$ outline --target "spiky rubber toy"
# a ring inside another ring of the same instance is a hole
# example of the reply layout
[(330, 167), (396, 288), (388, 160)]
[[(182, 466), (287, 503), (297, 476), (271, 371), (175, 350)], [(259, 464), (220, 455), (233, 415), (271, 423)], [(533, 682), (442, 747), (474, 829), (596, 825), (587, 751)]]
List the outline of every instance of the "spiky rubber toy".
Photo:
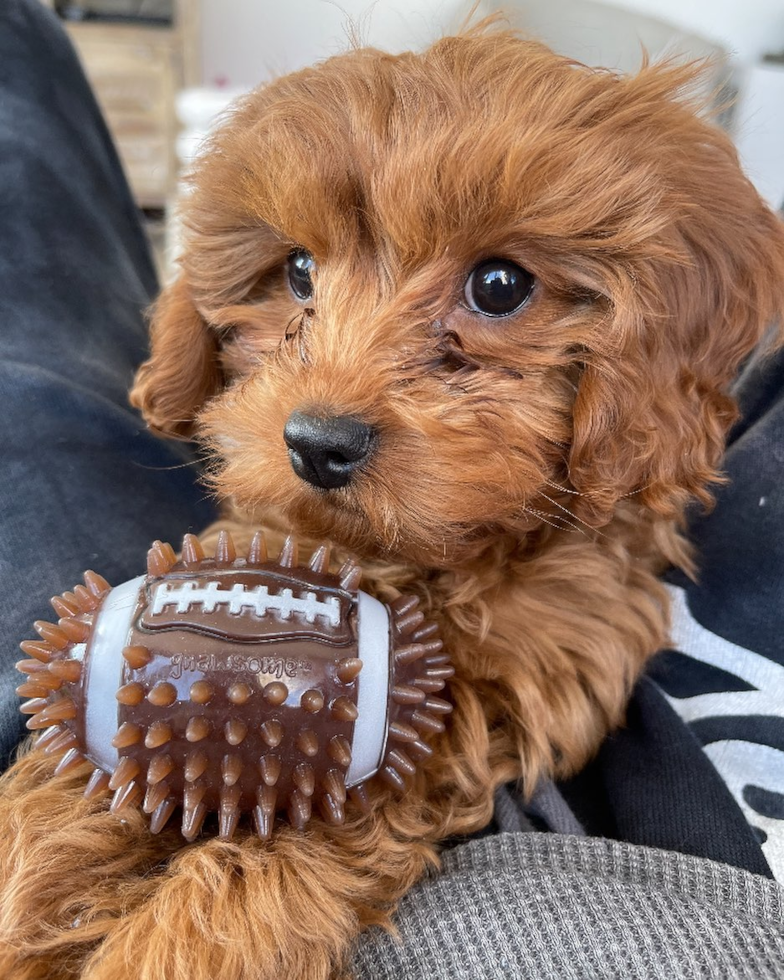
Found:
[(148, 573), (114, 588), (93, 571), (85, 572), (85, 583), (51, 600), (60, 622), (34, 624), (40, 638), (20, 645), (29, 658), (16, 665), (28, 677), (16, 691), (28, 699), (22, 706), (30, 730), (44, 730), (37, 746), (61, 757), (55, 773), (67, 772), (87, 759), (96, 767), (84, 790), (87, 798), (112, 790), (111, 810), (117, 814), (140, 803), (157, 834), (179, 809), (183, 836), (193, 841), (209, 813), (218, 812), (218, 836), (230, 840), (243, 814), (252, 814), (256, 832), (263, 840), (272, 835), (276, 814), (286, 813), (294, 827), (305, 827), (315, 804), (324, 820), (337, 826), (344, 821), (347, 794), (359, 808), (368, 809), (367, 782), (377, 777), (402, 792), (417, 763), (433, 754), (426, 736), (442, 731), (452, 705), (438, 696), (453, 671), (433, 623), (426, 622), (415, 597), (402, 596), (387, 606), (358, 589), (362, 570), (352, 561), (330, 575), (328, 547), (318, 548), (306, 567), (297, 565), (297, 544), (289, 537), (276, 561), (268, 559), (263, 533), (257, 533), (246, 556), (238, 558), (230, 535), (221, 533), (214, 557), (206, 557), (196, 537), (186, 535), (179, 561), (170, 545), (156, 541), (148, 554)]

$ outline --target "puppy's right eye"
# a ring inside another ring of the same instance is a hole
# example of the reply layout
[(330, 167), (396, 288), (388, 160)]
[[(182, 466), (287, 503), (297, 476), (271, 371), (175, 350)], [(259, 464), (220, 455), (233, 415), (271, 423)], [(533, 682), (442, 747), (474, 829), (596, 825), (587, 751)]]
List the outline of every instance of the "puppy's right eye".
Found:
[(474, 268), (467, 280), (464, 293), (467, 305), (472, 310), (488, 317), (504, 317), (518, 311), (528, 300), (534, 288), (535, 279), (532, 274), (515, 263), (502, 259), (493, 258), (483, 262)]
[(297, 298), (304, 301), (312, 298), (313, 292), (312, 274), (315, 269), (315, 263), (311, 254), (302, 248), (290, 253), (288, 260), (288, 278), (290, 287)]

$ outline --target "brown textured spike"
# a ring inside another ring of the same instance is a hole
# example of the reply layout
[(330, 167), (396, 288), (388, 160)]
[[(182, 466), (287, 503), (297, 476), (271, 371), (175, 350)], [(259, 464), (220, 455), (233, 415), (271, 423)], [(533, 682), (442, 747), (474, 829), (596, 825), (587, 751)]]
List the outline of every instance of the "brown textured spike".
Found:
[(76, 643), (81, 643), (86, 641), (90, 635), (90, 628), (88, 624), (72, 618), (64, 618), (59, 620), (58, 626), (71, 642)]
[(23, 652), (29, 656), (38, 660), (43, 663), (48, 664), (52, 659), (55, 653), (55, 649), (50, 643), (32, 640), (30, 640), (20, 642), (20, 647)]
[(327, 545), (321, 545), (312, 555), (309, 562), (309, 570), (322, 574), (328, 571), (330, 556), (330, 547)]
[(445, 681), (438, 678), (432, 678), (424, 676), (416, 677), (411, 684), (425, 695), (438, 692), (444, 689), (445, 685)]
[(354, 682), (361, 672), (363, 666), (363, 662), (360, 658), (351, 657), (342, 659), (337, 665), (336, 674), (339, 680), (344, 684), (350, 684)]
[(64, 735), (71, 734), (69, 730), (66, 726), (54, 726), (42, 732), (36, 737), (35, 744), (35, 749), (44, 750), (54, 741)]
[(427, 712), (422, 710), (415, 710), (411, 716), (411, 722), (420, 732), (435, 733), (440, 733), (445, 731), (445, 725), (440, 719), (435, 717)]
[(208, 681), (200, 680), (191, 684), (189, 691), (189, 696), (190, 700), (197, 704), (207, 704), (214, 697), (214, 690), (212, 686)]
[(76, 660), (53, 660), (48, 666), (49, 672), (58, 680), (70, 683), (76, 683), (80, 680), (82, 672), (82, 663)]
[(192, 534), (186, 534), (183, 539), (182, 546), (182, 562), (186, 564), (194, 564), (200, 562), (205, 559), (205, 554), (200, 542), (196, 536)]
[[(37, 673), (30, 677), (30, 681), (47, 689), (47, 692), (53, 692), (58, 690), (62, 687), (63, 679), (55, 674), (48, 672)], [(51, 662), (55, 663), (56, 661)]]
[(425, 692), (417, 687), (413, 687), (408, 685), (398, 684), (392, 687), (392, 699), (395, 703), (403, 705), (419, 704), (425, 700)]
[(184, 768), (184, 777), (187, 782), (194, 782), (202, 776), (207, 770), (209, 766), (209, 758), (205, 752), (197, 750), (191, 752), (186, 756)]
[(452, 704), (443, 699), (432, 696), (428, 696), (424, 702), (423, 707), (431, 712), (438, 714), (448, 714), (452, 712), (453, 708)]
[(188, 785), (184, 791), (184, 797), (182, 823), (182, 834), (188, 840), (193, 840), (199, 833), (208, 809), (202, 801), (207, 787), (195, 785)]
[(147, 699), (149, 703), (157, 707), (169, 707), (177, 701), (177, 690), (170, 682), (160, 681), (154, 685), (147, 695)]
[(294, 537), (290, 535), (285, 539), (282, 549), (278, 558), (278, 566), (286, 568), (290, 568), (296, 566), (298, 559), (298, 546)]
[(390, 607), (397, 617), (395, 618), (404, 616), (418, 606), (420, 601), (419, 597), (412, 595), (401, 595), (392, 602)]
[(42, 664), (48, 664), (51, 660), (55, 653), (55, 649), (51, 643), (42, 642), (39, 640), (22, 640), (19, 646), (23, 653), (26, 653), (28, 657), (35, 657), (36, 660), (40, 660)]
[(388, 729), (390, 739), (399, 742), (406, 743), (416, 741), (419, 737), (419, 733), (412, 727), (402, 722), (395, 721), (389, 724)]
[(359, 714), (356, 704), (347, 697), (341, 695), (332, 702), (330, 706), (332, 717), (340, 721), (352, 722), (356, 720)]
[(126, 785), (137, 777), (140, 771), (140, 765), (136, 760), (129, 757), (122, 757), (110, 778), (109, 787), (111, 790), (115, 790), (122, 786)]
[(48, 644), (58, 650), (63, 650), (68, 646), (70, 641), (65, 633), (57, 626), (51, 623), (40, 620), (33, 624), (34, 628), (41, 638)]
[(81, 766), (85, 761), (85, 757), (78, 748), (74, 747), (69, 749), (66, 753), (60, 760), (54, 770), (54, 775), (61, 775)]
[(446, 680), (452, 678), (455, 672), (453, 667), (450, 663), (438, 666), (429, 666), (425, 672), (425, 676), (429, 678), (436, 678), (442, 680)]
[(110, 584), (99, 574), (92, 570), (87, 570), (83, 576), (85, 584), (90, 592), (97, 598), (102, 598), (105, 594), (111, 590)]
[(387, 752), (385, 760), (387, 764), (391, 765), (399, 772), (404, 775), (412, 775), (416, 772), (416, 767), (410, 758), (402, 751), (393, 747)]
[[(16, 687), (16, 693), (21, 697), (32, 699), (32, 702), (27, 702), (28, 704), (42, 700), (47, 703), (46, 699), (52, 688), (44, 684), (38, 683), (34, 680), (29, 680), (24, 683)], [(23, 711), (23, 713), (32, 713), (32, 711)]]
[[(429, 663), (435, 654), (440, 654), (443, 649), (443, 641), (439, 638), (421, 644), (429, 659), (424, 662)], [(448, 655), (444, 654), (443, 657), (439, 657), (440, 662), (445, 662), (449, 659)]]
[(257, 834), (262, 840), (268, 840), (273, 830), (277, 798), (277, 793), (274, 787), (263, 785), (257, 788), (257, 805), (254, 810), (254, 818)]
[(21, 713), (35, 715), (42, 711), (49, 706), (49, 702), (45, 696), (43, 697), (35, 697), (27, 701), (23, 702), (20, 708)]
[(150, 651), (147, 647), (140, 645), (130, 645), (125, 647), (122, 652), (123, 657), (131, 669), (137, 670), (146, 667), (152, 659), (152, 655)]
[(223, 564), (231, 564), (236, 558), (236, 548), (231, 534), (228, 531), (224, 530), (219, 534), (216, 546), (215, 557), (216, 563)]
[(395, 665), (398, 667), (404, 667), (419, 660), (424, 656), (425, 650), (425, 645), (413, 643), (398, 649), (395, 653)]
[(425, 620), (425, 616), (423, 612), (417, 609), (410, 612), (396, 620), (395, 625), (402, 634), (409, 634), (415, 631)]
[(434, 622), (427, 622), (413, 632), (410, 639), (415, 642), (424, 642), (438, 632), (439, 628), (438, 624)]
[(288, 688), (282, 682), (274, 681), (269, 683), (264, 687), (263, 692), (264, 697), (270, 705), (277, 707), (284, 703), (288, 696)]
[(15, 665), (16, 669), (20, 672), (29, 675), (45, 673), (49, 671), (49, 665), (36, 659), (19, 660)]
[(291, 824), (298, 830), (302, 830), (311, 818), (311, 799), (303, 794), (298, 790), (294, 790), (291, 794), (288, 807), (288, 813)]
[(173, 736), (172, 730), (169, 724), (163, 721), (156, 721), (149, 727), (145, 736), (144, 743), (145, 747), (149, 749), (157, 748), (169, 742)]
[(26, 727), (31, 730), (42, 728), (61, 721), (72, 720), (77, 717), (77, 711), (74, 703), (70, 698), (64, 697), (50, 704), (28, 720)]
[(143, 792), (140, 786), (135, 782), (131, 782), (119, 787), (115, 792), (110, 807), (110, 812), (116, 815), (122, 812), (127, 808), (133, 805), (141, 800)]
[(228, 688), (227, 693), (228, 700), (235, 705), (244, 705), (249, 699), (253, 692), (251, 687), (247, 684), (243, 682), (238, 682), (233, 684)]
[(250, 565), (259, 565), (266, 562), (268, 556), (266, 539), (263, 531), (257, 531), (254, 535), (249, 548), (247, 559)]
[(194, 716), (187, 723), (185, 735), (187, 741), (192, 742), (196, 742), (200, 741), (209, 735), (212, 729), (211, 723), (205, 718)]
[(241, 758), (236, 755), (227, 754), (223, 757), (221, 765), (221, 773), (223, 781), (226, 786), (234, 786), (240, 778), (243, 768), (243, 763)]
[(269, 754), (264, 754), (259, 761), (259, 769), (263, 782), (268, 786), (274, 786), (277, 782), (279, 778), (281, 770), (281, 761), (277, 756)]
[(141, 728), (136, 724), (129, 722), (123, 722), (120, 726), (115, 735), (111, 741), (112, 746), (119, 749), (128, 747), (137, 743), (141, 740), (142, 732)]
[(366, 786), (363, 784), (351, 788), (349, 792), (350, 797), (355, 806), (364, 814), (370, 813), (372, 809)]
[(269, 719), (260, 726), (260, 732), (264, 741), (270, 748), (274, 748), (278, 746), (282, 740), (284, 733), (284, 727), (277, 719)]
[(407, 743), (406, 748), (410, 756), (416, 761), (423, 761), (432, 757), (434, 753), (433, 748), (419, 739), (414, 742)]
[(131, 682), (119, 688), (115, 696), (117, 701), (128, 706), (135, 706), (141, 703), (144, 698), (144, 688), (137, 682)]
[(59, 619), (62, 618), (77, 615), (82, 611), (78, 602), (74, 599), (72, 600), (62, 596), (54, 596), (49, 600)]
[(342, 825), (345, 821), (345, 809), (343, 803), (337, 802), (330, 794), (326, 794), (321, 798), (320, 807), (323, 816), (326, 822), (333, 825), (338, 826)]
[(171, 757), (165, 753), (160, 753), (152, 758), (149, 764), (147, 775), (147, 781), (148, 785), (154, 785), (164, 779), (174, 770), (174, 763)]
[(173, 797), (169, 797), (161, 802), (152, 814), (150, 822), (150, 829), (153, 834), (158, 834), (166, 825), (176, 808), (176, 802)]
[(226, 740), (230, 745), (235, 746), (241, 744), (247, 735), (247, 724), (243, 721), (234, 717), (225, 723), (224, 732)]
[(317, 755), (319, 747), (318, 738), (316, 734), (311, 730), (303, 730), (298, 733), (296, 740), (296, 747), (305, 755), (311, 758)]
[(108, 788), (110, 775), (99, 768), (95, 768), (92, 773), (85, 788), (83, 795), (86, 800), (91, 800), (103, 794)]
[(345, 802), (346, 798), (346, 789), (344, 776), (339, 770), (331, 769), (323, 779), (323, 785), (327, 793), (335, 800), (341, 803)]
[(292, 780), (297, 788), (304, 796), (308, 797), (312, 796), (315, 789), (315, 774), (312, 766), (306, 763), (299, 763), (294, 769), (292, 776)]
[(147, 572), (150, 577), (159, 577), (165, 575), (170, 571), (176, 561), (171, 559), (164, 549), (162, 542), (156, 541), (149, 550), (147, 554)]
[(156, 784), (148, 785), (142, 806), (143, 811), (149, 814), (155, 811), (160, 805), (169, 795), (170, 791), (170, 787), (167, 781), (164, 780)]
[(60, 733), (57, 738), (48, 743), (44, 749), (44, 754), (53, 756), (60, 754), (72, 748), (77, 746), (78, 742), (75, 734), (69, 730), (60, 728)]
[(340, 569), (338, 573), (340, 580), (341, 587), (349, 591), (353, 591), (357, 590), (362, 578), (362, 569), (353, 560), (349, 559)]
[(379, 776), (389, 785), (399, 791), (404, 791), (406, 787), (403, 777), (392, 766), (386, 765), (379, 770)]
[(347, 738), (341, 735), (335, 735), (330, 740), (327, 750), (332, 759), (340, 764), (341, 766), (348, 767), (351, 762), (352, 756), (350, 744)]
[(324, 697), (322, 691), (315, 689), (309, 689), (302, 695), (300, 703), (302, 708), (309, 713), (314, 714), (318, 713), (324, 707)]
[(161, 542), (161, 549), (163, 553), (170, 561), (173, 566), (177, 562), (177, 557), (173, 547), (170, 543), (166, 542)]
[(238, 824), (240, 815), (239, 805), (241, 792), (239, 786), (224, 786), (220, 794), (219, 821), (219, 838), (223, 840), (231, 840)]
[(83, 585), (78, 585), (73, 589), (73, 594), (80, 607), (82, 612), (90, 612), (94, 610), (98, 607), (100, 600), (94, 595)]

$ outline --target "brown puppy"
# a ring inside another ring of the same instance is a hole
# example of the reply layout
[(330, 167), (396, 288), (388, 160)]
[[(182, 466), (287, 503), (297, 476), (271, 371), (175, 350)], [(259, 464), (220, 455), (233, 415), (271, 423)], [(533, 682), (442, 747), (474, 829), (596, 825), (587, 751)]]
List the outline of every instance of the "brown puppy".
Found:
[(630, 688), (645, 662), (667, 638), (667, 599), (655, 576), (667, 562), (691, 569), (690, 551), (676, 529), (691, 498), (709, 504), (726, 431), (737, 413), (727, 386), (780, 309), (784, 267), (784, 232), (742, 174), (728, 137), (699, 118), (683, 92), (696, 76), (695, 68), (647, 66), (631, 79), (582, 67), (508, 33), (480, 30), (438, 42), (422, 55), (356, 51), (287, 77), (247, 97), (221, 128), (196, 167), (184, 216), (189, 237), (180, 275), (154, 310), (151, 357), (139, 374), (132, 398), (163, 435), (195, 435), (213, 449), (213, 485), (235, 514), (234, 531), (258, 522), (312, 539), (329, 539), (362, 558), (377, 595), (416, 590), (441, 627), (456, 667), (453, 720), (404, 799), (378, 791), (372, 816), (351, 812), (342, 828), (279, 829), (273, 841), (205, 839), (185, 848), (175, 828), (153, 838), (142, 816), (122, 824), (99, 803), (81, 801), (82, 774), (47, 779), (54, 764), (32, 751), (5, 777), (0, 812), (3, 847), (0, 911), (0, 972), (11, 980), (214, 980), (322, 980), (339, 972), (359, 928), (386, 921), (396, 900), (437, 860), (437, 841), (482, 827), (491, 816), (493, 788), (515, 778), (530, 792), (542, 776), (574, 773), (621, 719)]

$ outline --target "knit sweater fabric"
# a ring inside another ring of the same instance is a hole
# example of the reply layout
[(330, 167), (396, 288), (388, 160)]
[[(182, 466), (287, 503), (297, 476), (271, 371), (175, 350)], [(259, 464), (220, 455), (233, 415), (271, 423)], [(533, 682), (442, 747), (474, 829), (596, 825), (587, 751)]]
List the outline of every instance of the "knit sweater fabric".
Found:
[(396, 920), (398, 937), (377, 929), (364, 936), (353, 961), (356, 980), (578, 980), (772, 980), (784, 977), (784, 888), (769, 879), (710, 860), (616, 841), (554, 834), (505, 833), (472, 841), (445, 853), (441, 871), (430, 875), (402, 900)]

